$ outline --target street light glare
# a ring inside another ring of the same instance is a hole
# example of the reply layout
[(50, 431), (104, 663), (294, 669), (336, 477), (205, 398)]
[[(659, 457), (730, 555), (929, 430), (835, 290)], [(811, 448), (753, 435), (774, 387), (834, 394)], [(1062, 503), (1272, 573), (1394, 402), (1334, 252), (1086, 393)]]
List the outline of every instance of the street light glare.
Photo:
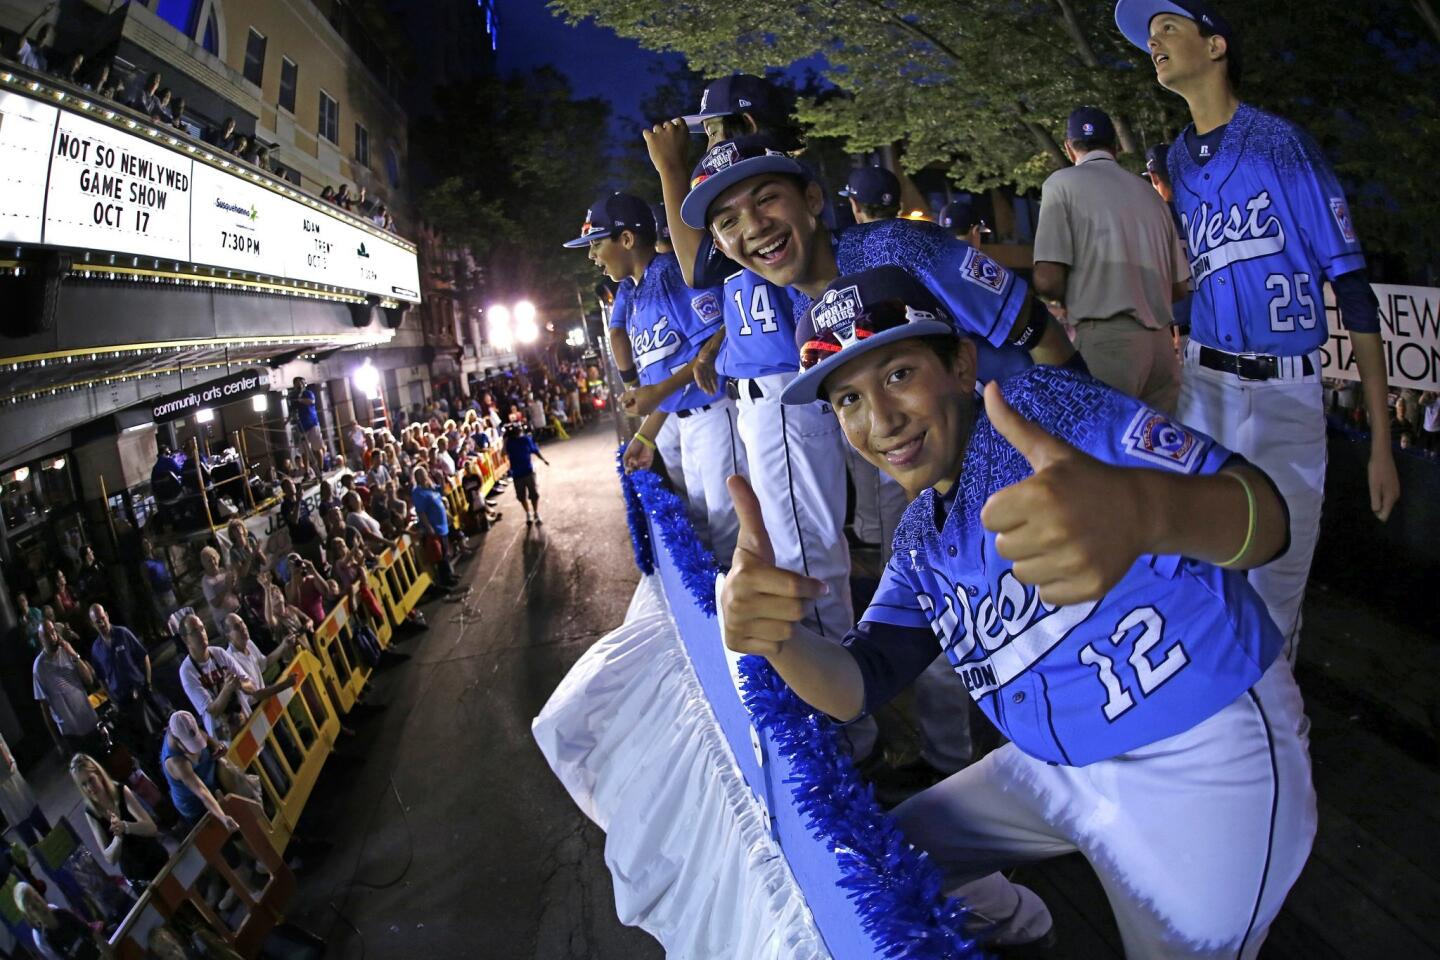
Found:
[(514, 315), (517, 323), (534, 322), (536, 315), (536, 308), (529, 300), (523, 300), (515, 304), (514, 309)]
[(514, 334), (516, 340), (522, 344), (532, 344), (538, 339), (540, 331), (532, 316), (526, 317), (517, 315)]
[(371, 360), (367, 358), (362, 366), (352, 374), (352, 380), (356, 387), (370, 400), (376, 399), (379, 395), (380, 373), (372, 364)]
[(508, 350), (513, 346), (514, 338), (511, 322), (511, 313), (509, 308), (501, 304), (490, 306), (486, 311), (488, 330), (488, 339), (492, 345), (501, 350)]

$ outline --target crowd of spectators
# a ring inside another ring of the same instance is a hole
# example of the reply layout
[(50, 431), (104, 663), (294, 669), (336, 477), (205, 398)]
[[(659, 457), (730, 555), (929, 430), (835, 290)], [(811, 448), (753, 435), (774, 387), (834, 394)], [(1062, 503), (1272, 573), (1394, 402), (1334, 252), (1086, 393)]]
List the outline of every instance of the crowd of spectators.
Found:
[[(98, 935), (113, 928), (191, 826), (210, 813), (233, 834), (239, 827), (219, 803), (226, 796), (258, 801), (259, 784), (224, 760), (229, 743), (263, 701), (291, 687), (283, 668), (302, 650), (314, 652), (314, 629), (348, 599), (353, 623), (374, 625), (387, 614), (368, 585), (382, 553), (403, 534), (410, 533), (442, 594), (457, 587), (456, 562), (474, 552), (470, 539), (502, 518), (493, 504), (505, 481), (484, 493), (477, 464), (487, 450), (539, 452), (532, 438), (584, 420), (589, 392), (587, 373), (577, 364), (555, 369), (507, 370), (487, 380), (473, 397), (438, 397), (391, 429), (352, 426), (347, 441), (351, 469), (322, 479), (307, 498), (292, 475), (280, 476), (276, 528), (263, 543), (246, 521), (235, 517), (198, 550), (198, 572), (175, 566), (174, 548), (138, 539), (137, 614), (164, 625), (159, 634), (129, 620), (120, 570), (99, 560), (90, 545), (80, 543), (50, 575), (43, 605), (23, 593), (15, 597), (21, 622), (14, 641), (32, 647), (34, 698), (59, 752), (66, 758), (95, 851), (123, 881), (116, 904), (58, 907), (33, 886), (22, 895), (48, 945), (74, 941), (81, 928)], [(463, 478), (467, 509), (458, 517), (442, 490), (450, 476)], [(157, 685), (167, 635), (174, 641), (176, 660), (164, 674), (173, 679)], [(255, 864), (238, 836), (230, 843), (244, 871)], [(534, 492), (524, 502), (531, 522), (541, 522)], [(268, 770), (279, 761), (262, 750), (260, 761)], [(226, 892), (216, 888), (215, 903), (223, 911)], [(424, 616), (415, 611), (411, 623), (423, 627)], [(89, 695), (105, 694), (97, 710)]]
[[(1388, 396), (1391, 434), (1399, 448), (1411, 454), (1440, 460), (1440, 392), (1419, 390), (1414, 388), (1390, 389)], [(1333, 426), (1349, 432), (1369, 434), (1369, 418), (1358, 381), (1326, 380), (1325, 385), (1325, 408)]]

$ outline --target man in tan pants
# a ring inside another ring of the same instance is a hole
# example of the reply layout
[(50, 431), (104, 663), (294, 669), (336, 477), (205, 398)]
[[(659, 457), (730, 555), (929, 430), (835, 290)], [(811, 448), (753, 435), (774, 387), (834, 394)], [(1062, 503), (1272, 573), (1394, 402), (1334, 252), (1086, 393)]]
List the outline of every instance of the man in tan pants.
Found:
[(1094, 377), (1164, 413), (1173, 412), (1179, 393), (1179, 364), (1172, 339), (1172, 303), (1188, 293), (1189, 267), (1170, 212), (1145, 179), (1126, 171), (1115, 161), (1116, 135), (1109, 117), (1096, 107), (1080, 107), (1069, 116), (1065, 149), (1075, 166), (1054, 173), (1045, 181), (1034, 249), (1034, 288), (1069, 329), (1073, 341)]

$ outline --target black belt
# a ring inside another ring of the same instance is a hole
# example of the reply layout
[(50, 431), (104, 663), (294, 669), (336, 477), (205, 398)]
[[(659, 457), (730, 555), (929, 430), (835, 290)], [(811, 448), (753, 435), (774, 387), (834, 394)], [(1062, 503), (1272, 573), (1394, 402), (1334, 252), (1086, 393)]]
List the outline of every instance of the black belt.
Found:
[[(1241, 380), (1252, 381), (1264, 381), (1279, 378), (1281, 374), (1279, 357), (1259, 354), (1233, 354), (1201, 345), (1199, 349), (1199, 364), (1206, 368), (1235, 375)], [(1308, 376), (1313, 375), (1314, 368), (1309, 355), (1301, 356), (1303, 375)]]
[(710, 403), (703, 406), (677, 411), (678, 418), (685, 418), (708, 411), (713, 407)]
[(740, 380), (730, 379), (726, 385), (727, 394), (733, 400), (741, 400), (741, 382), (746, 385), (745, 392), (750, 400), (757, 401), (764, 397), (764, 393), (757, 380), (753, 379)]

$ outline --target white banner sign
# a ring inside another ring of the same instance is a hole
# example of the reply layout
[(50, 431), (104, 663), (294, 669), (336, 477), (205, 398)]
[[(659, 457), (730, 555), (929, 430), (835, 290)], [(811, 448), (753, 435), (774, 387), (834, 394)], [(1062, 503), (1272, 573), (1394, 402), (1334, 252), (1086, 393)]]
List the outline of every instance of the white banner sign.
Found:
[(350, 289), (416, 302), (420, 299), (417, 254), (390, 237), (372, 233), (343, 218), (207, 164), (142, 133), (130, 133), (75, 112), (14, 93), (0, 92), (0, 242), (41, 243), (206, 265)]
[(175, 260), (189, 260), (190, 194), (193, 162), (186, 156), (92, 120), (62, 110), (58, 121), (49, 173), (45, 218), (45, 244), (87, 247)]
[(0, 196), (5, 200), (0, 205), (0, 241), (38, 243), (42, 238), (45, 197), (43, 189), (36, 189), (35, 184), (44, 184), (49, 164), (49, 153), (59, 110), (55, 107), (6, 92), (0, 92)]
[[(1384, 344), (1389, 384), (1393, 387), (1408, 387), (1431, 391), (1440, 390), (1440, 288), (1374, 284), (1373, 288), (1378, 299), (1382, 339)], [(1325, 377), (1358, 381), (1359, 375), (1348, 333), (1341, 324), (1332, 289), (1327, 285), (1324, 291), (1330, 334), (1322, 349), (1322, 370)]]

